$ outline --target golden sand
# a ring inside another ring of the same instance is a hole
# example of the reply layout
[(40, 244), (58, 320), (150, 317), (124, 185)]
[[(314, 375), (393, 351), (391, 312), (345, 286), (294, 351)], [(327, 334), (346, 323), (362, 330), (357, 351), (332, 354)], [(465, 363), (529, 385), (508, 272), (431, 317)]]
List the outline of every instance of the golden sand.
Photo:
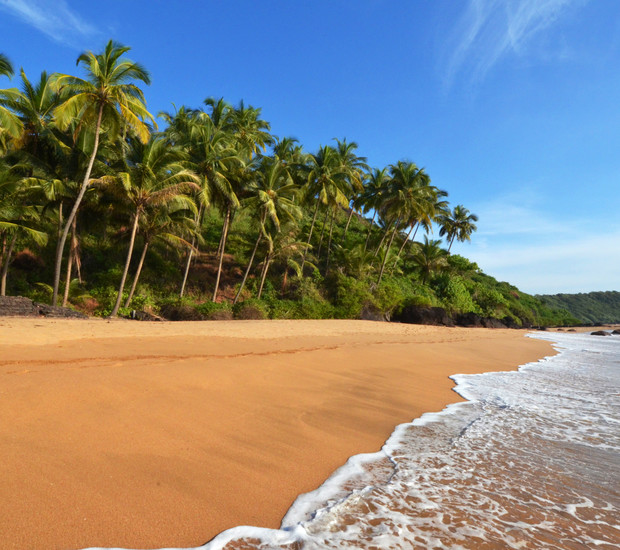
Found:
[(226, 528), (241, 525), (276, 527), (297, 495), (314, 489), (353, 454), (377, 451), (397, 425), (458, 400), (450, 374), (506, 370), (553, 353), (549, 343), (525, 338), (523, 331), (449, 328), (353, 321), (251, 321), (156, 323), (3, 318), (0, 322), (0, 536), (2, 549), (65, 549), (95, 546), (140, 548), (191, 547), (201, 545)]

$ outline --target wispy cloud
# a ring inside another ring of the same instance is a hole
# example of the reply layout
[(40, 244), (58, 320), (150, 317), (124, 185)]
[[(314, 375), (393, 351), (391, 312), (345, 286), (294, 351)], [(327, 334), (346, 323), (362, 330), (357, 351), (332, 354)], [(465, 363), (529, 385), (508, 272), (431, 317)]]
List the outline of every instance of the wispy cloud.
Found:
[(453, 34), (448, 41), (449, 54), (444, 77), (446, 86), (449, 88), (458, 72), (467, 72), (472, 83), (478, 82), (507, 53), (523, 53), (534, 37), (550, 27), (570, 10), (585, 3), (589, 0), (469, 0), (462, 16), (458, 22)]
[(0, 9), (17, 17), (59, 43), (75, 46), (76, 39), (100, 34), (97, 28), (87, 22), (83, 19), (68, 6), (65, 0), (0, 0)]
[(598, 220), (572, 218), (568, 221), (555, 217), (549, 213), (547, 201), (552, 199), (534, 187), (525, 186), (509, 193), (478, 204), (472, 204), (472, 210), (479, 215), (478, 230), (472, 237), (471, 243), (455, 243), (451, 251), (465, 256), (476, 262), (485, 272), (501, 280), (508, 281), (526, 292), (536, 293), (583, 292), (598, 290), (620, 290), (618, 276), (620, 272), (620, 226), (619, 222), (603, 223)]

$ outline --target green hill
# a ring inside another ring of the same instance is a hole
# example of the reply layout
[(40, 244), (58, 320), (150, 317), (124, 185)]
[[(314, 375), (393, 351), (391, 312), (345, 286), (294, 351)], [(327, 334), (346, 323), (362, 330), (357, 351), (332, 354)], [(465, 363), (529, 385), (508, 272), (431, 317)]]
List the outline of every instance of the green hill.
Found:
[(552, 308), (564, 309), (570, 312), (574, 316), (585, 323), (601, 324), (602, 323), (616, 323), (620, 322), (620, 292), (616, 291), (610, 291), (600, 292), (596, 292), (572, 294), (540, 295), (536, 297)]

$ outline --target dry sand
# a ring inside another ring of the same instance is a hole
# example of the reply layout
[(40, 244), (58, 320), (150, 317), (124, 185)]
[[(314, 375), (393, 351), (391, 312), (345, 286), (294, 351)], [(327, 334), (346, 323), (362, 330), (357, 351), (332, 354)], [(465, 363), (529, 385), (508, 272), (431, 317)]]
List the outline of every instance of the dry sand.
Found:
[(522, 331), (448, 328), (353, 321), (256, 321), (156, 323), (1, 318), (0, 325), (0, 544), (3, 549), (71, 549), (91, 546), (145, 548), (200, 546), (224, 529), (238, 525), (276, 527), (297, 495), (314, 489), (353, 454), (378, 450), (396, 425), (459, 400), (447, 375), (511, 369), (554, 352), (548, 343), (525, 338)]

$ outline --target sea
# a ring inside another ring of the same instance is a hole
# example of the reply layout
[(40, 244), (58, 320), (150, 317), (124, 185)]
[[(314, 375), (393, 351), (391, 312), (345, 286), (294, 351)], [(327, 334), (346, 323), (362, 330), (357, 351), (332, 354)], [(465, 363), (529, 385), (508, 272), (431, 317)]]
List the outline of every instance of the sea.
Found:
[(620, 549), (620, 336), (596, 336), (585, 333), (555, 333), (537, 332), (528, 336), (551, 341), (559, 354), (522, 366), (518, 371), (453, 376), (457, 392), (468, 401), (454, 404), (440, 412), (428, 414), (396, 428), (379, 453), (354, 456), (315, 491), (297, 497), (278, 530), (242, 526), (225, 531), (200, 548), (206, 550), (286, 549), (291, 550), (338, 549)]

